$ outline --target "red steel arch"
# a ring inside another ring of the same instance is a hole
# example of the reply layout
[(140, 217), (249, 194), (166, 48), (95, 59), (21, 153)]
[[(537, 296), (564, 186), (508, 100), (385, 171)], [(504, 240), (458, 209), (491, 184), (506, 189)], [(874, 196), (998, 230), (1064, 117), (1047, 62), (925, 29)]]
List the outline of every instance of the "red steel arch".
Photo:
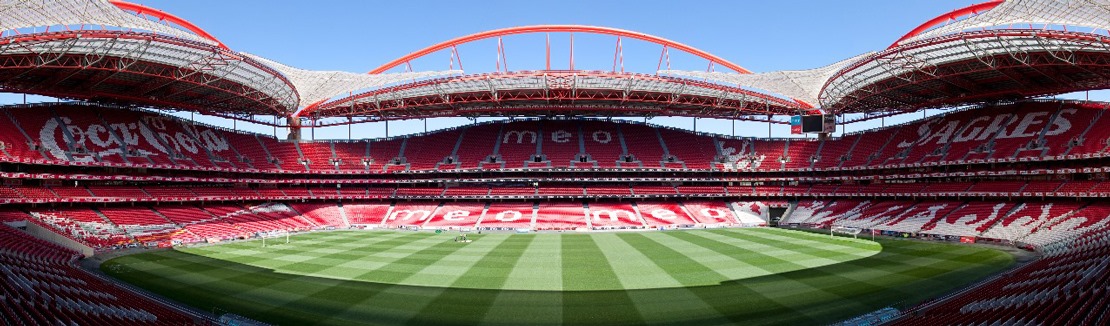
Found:
[(958, 9), (938, 16), (920, 25), (907, 33), (890, 45), (888, 49), (893, 48), (903, 41), (918, 35), (932, 28), (966, 15), (978, 14), (996, 7), (1006, 0), (992, 0)]
[(217, 43), (218, 46), (226, 50), (230, 50), (228, 47), (216, 38), (202, 29), (198, 26), (184, 19), (157, 9), (142, 5), (119, 0), (109, 0), (110, 3), (121, 9), (141, 14), (153, 16), (161, 20), (168, 21), (183, 27), (201, 37)]
[(531, 25), (492, 30), (464, 36), (453, 39), (424, 48), (384, 64), (372, 70), (368, 74), (378, 74), (420, 57), (461, 44), (494, 37), (521, 34), (554, 32), (561, 33), (571, 33), (576, 32), (609, 35), (630, 38), (654, 43), (662, 45), (689, 53), (730, 69), (742, 74), (750, 74), (750, 71), (736, 64), (709, 53), (687, 45), (657, 36), (627, 30), (605, 27), (581, 25)]

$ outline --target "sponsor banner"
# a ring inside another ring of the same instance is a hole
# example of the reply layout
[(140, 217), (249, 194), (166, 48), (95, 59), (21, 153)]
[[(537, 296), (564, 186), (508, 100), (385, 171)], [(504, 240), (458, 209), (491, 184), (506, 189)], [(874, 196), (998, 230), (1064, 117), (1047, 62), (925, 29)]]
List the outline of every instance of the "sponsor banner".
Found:
[(1013, 113), (1006, 113), (990, 116), (975, 116), (968, 120), (950, 119), (932, 119), (920, 124), (916, 131), (916, 137), (901, 141), (897, 144), (897, 148), (907, 148), (913, 146), (941, 146), (952, 143), (975, 142), (981, 142), (991, 139), (1026, 139), (1038, 137), (1043, 130), (1045, 136), (1053, 136), (1062, 134), (1072, 129), (1073, 125), (1070, 119), (1077, 111), (1076, 109), (1062, 109), (1053, 120), (1051, 112), (1043, 111), (1030, 112), (1017, 114)]
[[(228, 142), (218, 131), (182, 123), (171, 118), (155, 116), (143, 116), (141, 121), (126, 123), (89, 123), (83, 126), (80, 119), (74, 119), (64, 115), (56, 119), (47, 119), (38, 132), (38, 138), (45, 151), (55, 159), (67, 160), (66, 151), (71, 147), (95, 151), (100, 157), (113, 155), (146, 156), (169, 155), (173, 153), (203, 154), (206, 149), (212, 152), (222, 152), (230, 149)], [(73, 159), (79, 163), (95, 163), (92, 156), (78, 156)]]

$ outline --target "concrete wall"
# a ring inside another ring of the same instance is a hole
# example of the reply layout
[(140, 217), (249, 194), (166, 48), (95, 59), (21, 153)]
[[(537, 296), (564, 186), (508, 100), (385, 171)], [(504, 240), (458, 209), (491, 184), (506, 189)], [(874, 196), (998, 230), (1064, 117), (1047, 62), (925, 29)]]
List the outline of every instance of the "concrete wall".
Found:
[(56, 233), (35, 223), (26, 223), (26, 229), (28, 233), (35, 237), (76, 251), (82, 254), (86, 258), (93, 256), (94, 252), (94, 249), (86, 245)]

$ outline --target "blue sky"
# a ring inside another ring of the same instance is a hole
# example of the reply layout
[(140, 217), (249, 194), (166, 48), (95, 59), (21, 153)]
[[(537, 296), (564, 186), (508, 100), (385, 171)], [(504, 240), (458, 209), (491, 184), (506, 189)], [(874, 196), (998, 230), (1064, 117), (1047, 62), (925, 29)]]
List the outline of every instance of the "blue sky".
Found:
[[(914, 27), (938, 15), (979, 1), (934, 0), (770, 1), (378, 1), (131, 0), (178, 15), (197, 24), (235, 50), (252, 53), (300, 68), (364, 72), (418, 49), (459, 36), (492, 29), (534, 24), (577, 24), (615, 27), (661, 36), (710, 52), (756, 72), (805, 69), (823, 66), (860, 53), (882, 49)], [(578, 69), (608, 70), (612, 68), (615, 37), (575, 35), (575, 64)], [(544, 60), (543, 35), (504, 37), (509, 70), (543, 69)], [(496, 40), (487, 40), (459, 47), (466, 73), (493, 72), (496, 59)], [(660, 54), (660, 46), (638, 41), (624, 41), (625, 70), (649, 73), (654, 71)], [(567, 68), (567, 34), (552, 34), (553, 68)], [(415, 70), (447, 70), (450, 57), (443, 51), (412, 63)], [(706, 70), (707, 61), (671, 51), (673, 69)], [(424, 121), (390, 122), (390, 136), (423, 131)], [(354, 126), (354, 138), (383, 137), (385, 128), (380, 123)], [(697, 130), (731, 134), (731, 122), (699, 119)], [(737, 123), (737, 135), (767, 136), (767, 124)], [(694, 123), (691, 118), (654, 118), (650, 122), (690, 129)], [(316, 138), (347, 138), (347, 127), (318, 129)], [(435, 119), (427, 123), (430, 130), (468, 123), (466, 119)], [(273, 129), (238, 123), (239, 128), (270, 134)], [(772, 126), (772, 136), (788, 136), (788, 126)], [(877, 126), (877, 122), (848, 125), (849, 132)], [(922, 117), (919, 113), (885, 120), (889, 124)], [(0, 101), (7, 103), (22, 101), (21, 97), (5, 94)], [(199, 117), (198, 120), (230, 127), (230, 122)]]

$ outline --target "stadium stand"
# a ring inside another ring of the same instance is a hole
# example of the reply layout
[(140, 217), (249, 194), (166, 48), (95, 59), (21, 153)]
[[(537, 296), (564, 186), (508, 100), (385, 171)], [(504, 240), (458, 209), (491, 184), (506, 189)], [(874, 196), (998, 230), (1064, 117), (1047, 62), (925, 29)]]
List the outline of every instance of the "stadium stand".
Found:
[(32, 237), (5, 225), (0, 225), (0, 270), (6, 281), (0, 283), (1, 301), (6, 321), (19, 324), (38, 325), (62, 324), (104, 325), (194, 324), (198, 318), (187, 315), (112, 284), (73, 265), (79, 255), (75, 252)]
[(536, 218), (536, 209), (533, 203), (493, 202), (489, 206), (476, 226), (481, 229), (495, 230), (532, 229)]
[[(58, 2), (62, 5), (31, 8), (21, 2), (0, 13), (3, 21), (44, 26), (7, 26), (12, 32), (0, 36), (0, 88), (74, 101), (3, 106), (0, 125), (0, 317), (19, 325), (213, 324), (175, 305), (116, 285), (78, 267), (78, 254), (11, 226), (42, 228), (62, 236), (55, 241), (101, 254), (127, 247), (159, 247), (260, 237), (275, 233), (339, 229), (410, 229), (565, 232), (783, 226), (823, 229), (853, 228), (875, 234), (1003, 245), (1032, 250), (1038, 259), (969, 288), (900, 312), (899, 325), (1107, 325), (1110, 287), (1110, 128), (1102, 128), (1110, 103), (1037, 98), (1105, 87), (1107, 52), (1102, 2), (991, 1), (938, 17), (884, 49), (816, 70), (754, 73), (697, 49), (697, 57), (710, 59), (709, 72), (671, 71), (669, 49), (681, 44), (665, 41), (656, 72), (626, 74), (620, 38), (612, 71), (569, 70), (501, 71), (504, 52), (498, 53), (497, 73), (457, 75), (463, 64), (453, 43), (449, 72), (412, 72), (411, 56), (368, 74), (299, 70), (234, 50), (176, 17), (160, 16), (158, 24), (114, 26), (76, 20), (131, 16), (122, 1)], [(756, 138), (701, 133), (647, 123), (655, 116), (683, 116), (704, 118), (785, 123), (784, 116), (834, 115), (839, 134), (786, 138)], [(470, 117), (475, 123), (419, 133), (385, 138), (304, 141), (300, 123), (342, 124), (440, 117)], [(274, 136), (207, 125), (168, 111), (204, 114), (273, 126)], [(843, 133), (845, 123), (942, 108), (943, 112), (890, 126)], [(100, 52), (130, 47), (138, 39), (152, 51)], [(645, 40), (649, 36), (608, 29), (608, 33)], [(95, 64), (107, 57), (114, 63), (109, 73)], [(337, 94), (317, 94), (332, 86), (347, 89)], [(998, 26), (974, 24), (990, 16)], [(388, 73), (403, 61), (405, 73)], [(507, 120), (476, 122), (493, 115)], [(715, 64), (733, 71), (713, 72)]]
[(905, 313), (906, 317), (893, 323), (897, 325), (934, 325), (939, 324), (990, 325), (994, 324), (1007, 325), (1033, 324), (1058, 325), (1098, 325), (1106, 323), (1109, 306), (1106, 284), (1110, 274), (1110, 264), (1106, 258), (1110, 251), (1110, 229), (1104, 224), (1099, 228), (1072, 234), (1071, 240), (1048, 252), (1045, 257), (950, 298)]
[(646, 226), (631, 204), (627, 203), (593, 203), (587, 205), (587, 216), (593, 229), (598, 230), (625, 229), (638, 229)]
[(422, 226), (423, 228), (455, 230), (470, 229), (475, 228), (478, 222), (483, 216), (483, 212), (486, 206), (484, 203), (446, 203), (439, 208), (439, 214), (428, 219)]
[[(579, 127), (560, 120), (533, 120), (489, 123), (387, 140), (300, 143), (279, 141), (267, 135), (244, 134), (217, 129), (166, 116), (138, 111), (113, 116), (109, 126), (134, 123), (159, 136), (148, 136), (136, 130), (117, 136), (128, 140), (132, 154), (124, 163), (110, 141), (115, 133), (105, 130), (98, 111), (61, 105), (57, 108), (82, 132), (78, 143), (56, 126), (57, 120), (26, 117), (29, 110), (11, 109), (11, 116), (35, 135), (54, 135), (44, 139), (20, 139), (10, 134), (5, 146), (8, 153), (28, 153), (33, 160), (37, 153), (27, 144), (41, 144), (52, 160), (98, 165), (138, 165), (235, 170), (245, 166), (272, 171), (329, 172), (337, 169), (351, 172), (367, 170), (363, 160), (372, 160), (379, 172), (436, 170), (440, 168), (460, 169), (572, 168), (593, 168), (592, 159), (602, 168), (666, 168), (689, 170), (711, 170), (723, 160), (730, 168), (751, 171), (782, 171), (806, 169), (877, 168), (904, 165), (937, 164), (949, 165), (969, 161), (1054, 160), (1065, 154), (1074, 157), (1101, 153), (1105, 146), (1070, 146), (1064, 150), (1036, 144), (1074, 140), (1086, 132), (1077, 121), (1099, 117), (1102, 105), (1079, 102), (1028, 102), (1013, 105), (961, 111), (899, 126), (872, 130), (825, 140), (733, 139), (703, 135), (633, 122), (584, 121)], [(215, 143), (198, 140), (190, 130), (199, 130)], [(235, 157), (217, 165), (215, 158)], [(104, 161), (91, 152), (114, 158)], [(694, 146), (665, 146), (669, 142)], [(233, 154), (227, 143), (236, 143)], [(721, 153), (714, 149), (712, 144), (720, 144)], [(79, 147), (88, 153), (74, 154)], [(94, 139), (108, 148), (91, 143)], [(551, 129), (539, 132), (547, 124)], [(981, 131), (990, 126), (993, 132)], [(576, 150), (575, 143), (585, 146)]]
[(690, 227), (694, 227), (698, 224), (678, 203), (656, 202), (645, 202), (641, 203), (636, 203), (637, 212), (648, 227), (659, 228)]
[(290, 207), (301, 215), (307, 221), (316, 226), (348, 227), (349, 225), (344, 218), (340, 208), (333, 204), (296, 203), (290, 205)]
[(334, 170), (338, 168), (335, 164), (335, 155), (333, 154), (332, 143), (324, 142), (301, 142), (303, 143), (296, 144), (303, 154), (303, 159), (307, 162), (310, 169), (313, 170)]
[(558, 168), (584, 167), (583, 164), (576, 162), (583, 150), (580, 146), (580, 135), (576, 121), (558, 120), (547, 120), (540, 123), (543, 133), (543, 137), (541, 145), (543, 158), (550, 162), (552, 168)]
[(534, 221), (534, 230), (572, 230), (591, 227), (591, 220), (586, 213), (586, 208), (580, 203), (543, 202), (538, 204)]

